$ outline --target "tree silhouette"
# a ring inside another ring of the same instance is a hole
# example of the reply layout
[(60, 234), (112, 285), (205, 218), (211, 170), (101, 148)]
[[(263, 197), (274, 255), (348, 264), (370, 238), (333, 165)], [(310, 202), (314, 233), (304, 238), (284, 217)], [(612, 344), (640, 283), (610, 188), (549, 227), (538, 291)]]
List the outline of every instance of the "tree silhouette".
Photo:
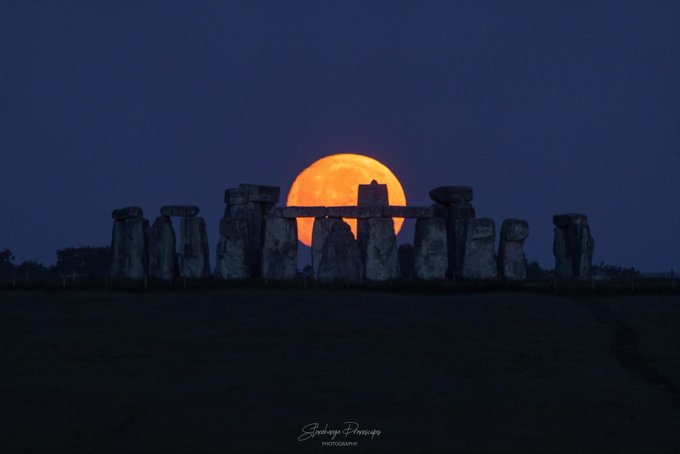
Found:
[(12, 252), (8, 249), (3, 249), (5, 250), (0, 251), (0, 280), (11, 280), (13, 277), (15, 271), (15, 267), (13, 263), (14, 259)]
[(111, 253), (109, 247), (73, 247), (57, 250), (57, 262), (54, 269), (59, 276), (66, 277), (95, 278), (101, 278), (106, 276), (110, 267)]

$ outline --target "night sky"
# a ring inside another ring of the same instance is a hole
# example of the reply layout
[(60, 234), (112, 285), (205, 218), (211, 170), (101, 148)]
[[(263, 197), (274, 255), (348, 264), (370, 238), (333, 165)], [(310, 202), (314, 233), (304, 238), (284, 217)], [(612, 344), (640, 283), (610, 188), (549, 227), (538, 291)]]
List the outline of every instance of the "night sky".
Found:
[[(213, 268), (224, 189), (242, 182), (281, 185), (283, 201), (296, 174), (321, 156), (343, 152), (364, 153), (388, 165), (402, 182), (409, 204), (429, 205), (428, 190), (446, 184), (472, 185), (478, 217), (492, 217), (498, 228), (505, 217), (527, 218), (532, 231), (525, 245), (528, 257), (552, 269), (552, 214), (578, 211), (588, 215), (595, 242), (594, 261), (652, 271), (680, 269), (680, 1), (522, 2), (442, 1), (180, 2), (40, 2), (4, 0), (0, 9), (0, 211), (0, 249), (11, 248), (18, 263), (30, 259), (53, 265), (58, 247), (110, 244), (113, 208), (139, 204), (151, 222), (164, 204), (197, 204), (207, 221)], [(412, 242), (413, 221), (399, 236), (399, 242)]]

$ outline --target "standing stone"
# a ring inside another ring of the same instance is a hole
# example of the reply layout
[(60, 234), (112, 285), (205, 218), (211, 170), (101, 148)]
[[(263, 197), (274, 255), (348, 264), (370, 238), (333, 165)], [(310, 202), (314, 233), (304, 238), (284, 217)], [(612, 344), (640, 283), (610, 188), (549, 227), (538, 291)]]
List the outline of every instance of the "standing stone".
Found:
[(112, 278), (118, 278), (122, 277), (122, 270), (124, 266), (125, 246), (124, 242), (125, 240), (125, 219), (114, 219), (114, 221), (111, 244), (111, 261), (109, 275)]
[(148, 245), (149, 225), (148, 220), (141, 217), (141, 209), (138, 217), (117, 218), (114, 215), (114, 224), (111, 249), (112, 251), (112, 259), (110, 271), (111, 278), (144, 279), (147, 273), (148, 257)]
[(445, 206), (449, 206), (460, 203), (467, 202), (471, 202), (473, 198), (473, 189), (469, 186), (443, 186), (432, 189), (429, 193), (430, 198), (437, 203)]
[(240, 184), (238, 188), (227, 189), (225, 192), (225, 204), (234, 205), (252, 202), (276, 204), (279, 202), (280, 192), (280, 187), (251, 184)]
[(220, 237), (217, 247), (217, 273), (220, 278), (225, 279), (245, 279), (251, 277), (251, 263), (249, 263), (248, 245), (249, 243), (249, 221), (242, 219), (224, 218), (220, 220)]
[(468, 221), (474, 219), (476, 215), (475, 210), (470, 202), (473, 200), (473, 189), (468, 186), (443, 186), (432, 189), (429, 193), (430, 198), (445, 210), (447, 234), (447, 248), (448, 262), (447, 277), (454, 279), (462, 277), (464, 255), (465, 235), (465, 229)]
[(587, 216), (582, 214), (566, 214), (564, 215), (555, 215), (552, 222), (555, 226), (554, 235), (553, 251), (555, 258), (555, 275), (557, 279), (582, 279), (591, 276), (592, 257), (594, 248), (594, 241), (589, 229)]
[(290, 219), (267, 216), (265, 222), (265, 226), (264, 243), (262, 253), (262, 276), (265, 278), (276, 279), (295, 279), (297, 271), (297, 223), (296, 219)]
[(439, 218), (430, 218), (426, 219), (417, 219), (414, 239), (415, 251), (415, 275), (418, 279), (433, 280), (445, 279), (448, 265), (447, 240), (446, 220)]
[(476, 214), (475, 210), (471, 204), (467, 202), (461, 202), (447, 207), (447, 244), (449, 268), (447, 272), (448, 277), (454, 278), (461, 278), (463, 273), (464, 254), (466, 229), (468, 222), (474, 220)]
[(249, 275), (252, 277), (261, 276), (261, 266), (262, 248), (264, 240), (264, 230), (265, 216), (270, 212), (274, 205), (270, 203), (247, 202), (242, 204), (232, 205), (228, 205), (225, 210), (225, 218), (234, 219), (245, 221), (248, 226), (247, 230), (248, 234), (244, 252), (247, 257), (247, 262), (249, 266)]
[(203, 279), (208, 278), (210, 273), (209, 262), (209, 254), (207, 236), (204, 219), (201, 217), (182, 217), (180, 224), (180, 245), (177, 257), (180, 277), (194, 279)]
[[(379, 184), (376, 180), (372, 180), (370, 184), (360, 184), (358, 187), (358, 201), (357, 205), (360, 207), (372, 207), (377, 208), (389, 206), (387, 184)], [(366, 257), (365, 255), (367, 248), (366, 242), (368, 238), (368, 219), (358, 219), (357, 224), (357, 238), (362, 255), (362, 259), (365, 261)]]
[(386, 184), (379, 184), (376, 180), (372, 180), (370, 184), (362, 184), (358, 185), (358, 206), (389, 206), (388, 197), (388, 190)]
[(349, 225), (343, 221), (339, 220), (332, 225), (322, 250), (320, 263), (318, 267), (317, 280), (328, 282), (361, 282), (363, 275), (363, 265), (358, 245), (352, 233)]
[(523, 247), (525, 239), (528, 237), (529, 231), (528, 223), (524, 220), (514, 219), (506, 219), (503, 223), (501, 228), (498, 258), (498, 269), (499, 277), (505, 281), (516, 281), (526, 279), (526, 259)]
[(131, 206), (127, 207), (113, 210), (112, 213), (112, 218), (118, 220), (122, 220), (130, 218), (143, 218), (143, 212), (141, 208), (135, 206)]
[(312, 264), (313, 276), (315, 279), (319, 279), (318, 271), (323, 255), (323, 251), (328, 237), (333, 227), (337, 223), (342, 221), (338, 218), (315, 218), (313, 226), (312, 237)]
[(149, 238), (149, 275), (160, 279), (164, 279), (168, 280), (174, 277), (176, 266), (176, 236), (169, 216), (158, 216), (151, 227)]
[(465, 225), (465, 242), (463, 246), (463, 259), (461, 277), (465, 279), (495, 279), (497, 276), (497, 266), (496, 257), (494, 252), (495, 244), (495, 225), (493, 220), (488, 218), (481, 218), (479, 219), (469, 219)]
[(372, 281), (385, 281), (399, 279), (399, 263), (394, 224), (392, 218), (369, 218), (364, 222), (365, 228), (358, 232), (359, 243), (364, 261), (364, 274), (366, 279)]

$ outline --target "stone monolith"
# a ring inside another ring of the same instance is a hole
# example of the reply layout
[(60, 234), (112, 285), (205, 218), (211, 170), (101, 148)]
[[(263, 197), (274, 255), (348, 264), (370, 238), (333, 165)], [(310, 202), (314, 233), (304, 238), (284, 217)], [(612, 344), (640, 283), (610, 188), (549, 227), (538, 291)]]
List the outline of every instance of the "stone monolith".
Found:
[(594, 240), (590, 233), (587, 216), (582, 214), (566, 214), (553, 216), (554, 232), (553, 252), (555, 259), (555, 278), (560, 279), (582, 279), (591, 276), (592, 258), (594, 247)]
[(150, 230), (149, 237), (149, 275), (161, 279), (173, 279), (176, 269), (176, 236), (171, 221), (169, 217), (161, 215), (156, 218)]
[(417, 219), (414, 239), (415, 259), (415, 277), (419, 279), (430, 280), (436, 280), (445, 279), (448, 265), (447, 240), (446, 220), (439, 218), (431, 218), (427, 219)]
[(297, 271), (297, 221), (294, 219), (267, 216), (265, 219), (265, 225), (264, 242), (262, 252), (262, 277), (270, 279), (295, 279)]
[(364, 262), (364, 277), (370, 281), (385, 281), (399, 279), (399, 266), (398, 251), (394, 229), (394, 224), (392, 218), (369, 218), (364, 221), (364, 228), (358, 231), (358, 241)]
[(191, 279), (203, 279), (208, 278), (210, 274), (208, 242), (204, 219), (201, 217), (182, 217), (180, 224), (180, 244), (177, 258), (179, 273), (181, 277)]
[[(388, 189), (386, 184), (379, 184), (376, 180), (372, 180), (370, 184), (362, 184), (358, 185), (358, 199), (357, 206), (366, 209), (376, 209), (376, 217), (383, 217), (382, 212), (382, 208), (389, 206), (388, 193)], [(367, 246), (366, 242), (368, 238), (367, 231), (370, 217), (357, 220), (357, 239), (364, 263), (367, 260), (365, 255)]]
[(447, 277), (454, 279), (462, 277), (465, 239), (465, 229), (468, 221), (475, 218), (476, 214), (471, 202), (473, 198), (473, 189), (468, 186), (443, 186), (432, 189), (429, 193), (430, 198), (442, 208), (445, 213), (447, 233), (447, 247), (448, 265), (446, 273)]
[(315, 218), (312, 233), (312, 243), (311, 247), (312, 251), (312, 264), (313, 276), (315, 279), (319, 279), (318, 270), (323, 256), (323, 252), (326, 241), (334, 225), (339, 222), (343, 222), (338, 218), (332, 218), (318, 217), (320, 218)]
[(500, 237), (498, 259), (498, 272), (499, 278), (505, 281), (517, 281), (526, 279), (526, 259), (524, 251), (524, 241), (528, 237), (529, 231), (528, 223), (524, 220), (516, 219), (506, 219), (503, 223), (501, 228)]
[(470, 219), (465, 223), (464, 232), (465, 241), (463, 247), (463, 255), (461, 275), (462, 279), (474, 279), (478, 280), (487, 279), (495, 279), (497, 276), (497, 263), (495, 253), (495, 225), (493, 220), (488, 218), (481, 218), (479, 219)]
[(249, 262), (250, 256), (248, 253), (249, 235), (248, 228), (249, 224), (248, 220), (228, 218), (221, 218), (220, 225), (220, 237), (217, 246), (216, 261), (217, 259), (217, 276), (223, 279), (245, 279), (251, 277), (251, 272), (252, 266)]
[(339, 220), (331, 226), (322, 250), (320, 262), (318, 266), (317, 279), (326, 282), (352, 282), (356, 283), (361, 282), (363, 275), (363, 265), (358, 245), (352, 233), (349, 225), (343, 221)]
[(148, 245), (149, 225), (148, 221), (141, 216), (141, 210), (139, 210), (139, 216), (131, 217), (116, 217), (114, 212), (114, 225), (111, 244), (112, 258), (110, 270), (110, 276), (113, 278), (144, 279), (146, 277), (148, 262)]
[(225, 209), (225, 218), (241, 220), (246, 222), (248, 226), (244, 253), (247, 257), (246, 261), (249, 266), (249, 276), (254, 277), (261, 276), (261, 266), (262, 248), (264, 240), (264, 229), (265, 217), (272, 209), (274, 205), (270, 203), (260, 202), (247, 202), (242, 204), (228, 205)]

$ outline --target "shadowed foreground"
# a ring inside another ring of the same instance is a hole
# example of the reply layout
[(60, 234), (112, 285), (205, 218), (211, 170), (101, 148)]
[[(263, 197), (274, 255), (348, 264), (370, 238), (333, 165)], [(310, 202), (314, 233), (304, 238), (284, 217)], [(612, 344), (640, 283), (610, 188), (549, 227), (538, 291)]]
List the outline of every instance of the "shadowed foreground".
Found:
[(380, 437), (339, 435), (335, 441), (358, 441), (358, 447), (335, 450), (374, 451), (677, 452), (680, 445), (680, 302), (677, 296), (622, 297), (580, 301), (536, 294), (506, 293), (429, 295), (314, 290), (235, 289), (223, 291), (154, 294), (74, 292), (0, 294), (0, 383), (1, 451), (125, 452), (129, 451), (204, 452), (324, 450), (320, 442), (332, 440), (327, 435), (297, 442), (304, 425), (315, 422), (342, 429), (345, 421), (356, 421), (362, 428), (382, 430)]

